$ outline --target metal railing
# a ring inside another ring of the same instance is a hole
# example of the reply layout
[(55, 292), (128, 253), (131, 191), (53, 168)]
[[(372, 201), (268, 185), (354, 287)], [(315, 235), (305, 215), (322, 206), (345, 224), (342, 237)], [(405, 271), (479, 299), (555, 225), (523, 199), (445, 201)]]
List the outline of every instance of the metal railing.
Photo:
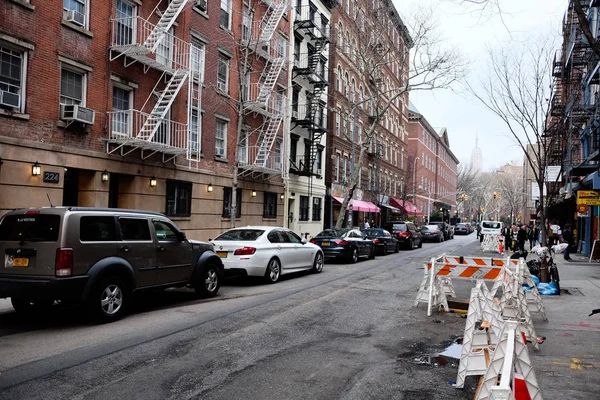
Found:
[[(276, 91), (272, 91), (266, 104), (262, 103), (260, 105), (262, 109), (271, 114), (282, 115), (285, 113), (285, 109), (287, 102), (287, 97), (283, 94)], [(259, 103), (259, 98), (260, 90), (263, 84), (257, 83), (252, 83), (249, 88), (248, 93), (248, 103)]]
[(153, 67), (158, 67), (163, 66), (167, 69), (187, 69), (189, 66), (190, 50), (191, 44), (170, 33), (164, 33), (154, 53), (150, 46), (145, 44), (147, 40), (155, 29), (156, 25), (151, 23), (143, 18), (139, 17), (111, 18), (112, 31), (111, 42), (111, 49), (116, 50), (131, 56), (137, 60)]
[[(283, 171), (282, 156), (280, 152), (272, 151), (266, 151), (259, 146), (240, 146), (238, 149), (238, 163), (241, 168), (255, 168), (263, 170), (268, 170), (274, 173), (280, 173)], [(264, 162), (265, 163), (255, 164), (255, 161), (259, 153), (267, 155)]]
[[(316, 125), (323, 128), (327, 128), (327, 113), (324, 107), (316, 110), (313, 121), (312, 122)], [(292, 118), (298, 120), (307, 120), (308, 104), (299, 104), (292, 109)]]
[(164, 119), (160, 122), (160, 126), (156, 132), (152, 137), (140, 135), (140, 131), (150, 114), (144, 113), (138, 110), (129, 110), (113, 111), (108, 113), (110, 131), (109, 136), (109, 141), (115, 143), (130, 144), (131, 146), (152, 149), (161, 152), (183, 152), (187, 151), (189, 146), (195, 145), (189, 142), (188, 137), (188, 128), (186, 124), (175, 121)]
[(296, 12), (295, 17), (295, 22), (300, 23), (310, 23), (311, 29), (314, 36), (318, 38), (330, 38), (330, 25), (328, 19), (322, 15), (319, 11), (309, 5), (299, 6), (294, 7)]

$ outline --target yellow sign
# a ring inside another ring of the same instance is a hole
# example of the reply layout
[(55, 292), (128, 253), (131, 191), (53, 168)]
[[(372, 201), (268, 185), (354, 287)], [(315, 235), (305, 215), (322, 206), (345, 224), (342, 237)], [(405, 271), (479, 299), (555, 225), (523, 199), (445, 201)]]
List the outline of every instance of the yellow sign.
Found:
[(580, 204), (596, 206), (600, 205), (600, 192), (598, 191), (585, 191), (579, 190), (577, 193), (577, 204)]

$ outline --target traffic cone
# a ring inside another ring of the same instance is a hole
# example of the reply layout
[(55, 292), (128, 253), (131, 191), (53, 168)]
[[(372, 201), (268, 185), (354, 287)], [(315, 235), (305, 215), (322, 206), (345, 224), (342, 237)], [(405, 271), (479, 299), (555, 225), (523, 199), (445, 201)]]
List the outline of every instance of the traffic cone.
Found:
[(502, 254), (503, 254), (504, 251), (503, 246), (503, 242), (501, 241), (499, 241), (499, 253)]

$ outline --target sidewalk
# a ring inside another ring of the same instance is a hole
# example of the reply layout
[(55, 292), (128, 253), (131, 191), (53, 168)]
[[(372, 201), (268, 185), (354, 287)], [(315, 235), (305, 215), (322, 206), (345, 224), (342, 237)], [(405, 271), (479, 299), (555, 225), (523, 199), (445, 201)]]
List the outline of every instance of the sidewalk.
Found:
[[(578, 254), (571, 254), (573, 261), (565, 261), (561, 253), (553, 256), (559, 270), (561, 292), (561, 296), (542, 296), (549, 321), (545, 323), (536, 313), (532, 314), (537, 334), (546, 337), (546, 341), (541, 345), (541, 349), (538, 353), (530, 347), (530, 352), (537, 377), (545, 399), (586, 399), (599, 398), (600, 388), (600, 320), (600, 314), (589, 316), (592, 310), (600, 307), (600, 263), (588, 263), (588, 258)], [(476, 256), (497, 257), (499, 253), (483, 252), (478, 245)], [(530, 253), (527, 259), (536, 259), (537, 255)]]

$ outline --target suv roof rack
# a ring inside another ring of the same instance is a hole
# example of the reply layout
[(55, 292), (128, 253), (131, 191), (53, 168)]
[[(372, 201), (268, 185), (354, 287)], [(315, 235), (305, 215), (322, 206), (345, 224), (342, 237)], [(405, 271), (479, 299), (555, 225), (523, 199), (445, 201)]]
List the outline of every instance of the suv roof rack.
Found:
[(106, 208), (86, 207), (82, 207), (76, 206), (78, 207), (68, 207), (68, 211), (88, 211), (92, 212), (94, 211), (117, 212), (127, 213), (144, 214), (162, 216), (166, 216), (162, 213), (153, 211), (140, 210), (134, 209), (112, 208)]

